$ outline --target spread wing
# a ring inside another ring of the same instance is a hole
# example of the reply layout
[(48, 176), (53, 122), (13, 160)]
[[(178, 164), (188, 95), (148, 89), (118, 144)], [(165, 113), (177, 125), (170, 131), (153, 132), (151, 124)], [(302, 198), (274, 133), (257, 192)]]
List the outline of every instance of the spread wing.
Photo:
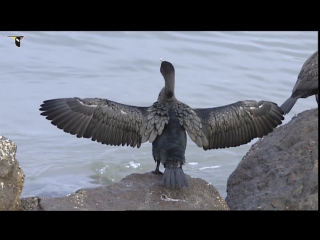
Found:
[(257, 102), (253, 100), (249, 100), (245, 101), (241, 101), (225, 106), (215, 108), (197, 109), (192, 109), (201, 120), (202, 126), (202, 131), (209, 143), (200, 145), (202, 146), (204, 150), (238, 146), (249, 142), (256, 137), (261, 137), (273, 131), (273, 129), (282, 123), (283, 117), (283, 111), (275, 103), (264, 101)]
[(155, 106), (157, 106), (157, 102), (150, 107), (141, 107), (126, 105), (105, 99), (95, 98), (61, 98), (44, 101), (40, 109), (41, 115), (45, 116), (54, 125), (68, 133), (75, 135), (79, 138), (90, 138), (94, 141), (109, 145), (125, 145), (133, 147), (140, 147), (142, 143), (148, 140), (152, 142), (155, 138), (154, 134), (161, 134), (165, 124), (167, 121), (164, 116), (166, 113), (154, 111)]

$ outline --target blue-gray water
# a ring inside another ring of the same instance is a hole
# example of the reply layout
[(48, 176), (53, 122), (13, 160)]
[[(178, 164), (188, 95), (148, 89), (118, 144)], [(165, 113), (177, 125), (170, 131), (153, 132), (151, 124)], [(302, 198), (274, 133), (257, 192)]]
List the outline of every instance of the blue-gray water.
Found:
[[(152, 156), (150, 143), (145, 143), (139, 148), (105, 146), (87, 139), (79, 139), (58, 129), (40, 114), (39, 107), (43, 100), (65, 97), (98, 97), (136, 106), (149, 106), (156, 100), (164, 82), (159, 70), (160, 66), (160, 58), (172, 62), (176, 70), (176, 98), (192, 107), (209, 107), (220, 106), (247, 99), (275, 101), (279, 106), (289, 97), (303, 63), (318, 47), (318, 32), (313, 32), (0, 32), (0, 134), (13, 140), (18, 147), (16, 156), (26, 176), (22, 197), (35, 196), (64, 196), (81, 188), (110, 184), (132, 173), (141, 173), (153, 171), (155, 166)], [(213, 184), (224, 199), (226, 195), (226, 185), (228, 177), (235, 169), (239, 162), (256, 140), (240, 147), (205, 151), (197, 146), (189, 139), (187, 147), (185, 172), (194, 177), (200, 177)], [(288, 122), (294, 115), (308, 109), (317, 107), (314, 96), (307, 99), (300, 99), (285, 118), (284, 123)], [(6, 35), (24, 35), (28, 38), (21, 40), (21, 48), (15, 47), (13, 38), (7, 38)]]

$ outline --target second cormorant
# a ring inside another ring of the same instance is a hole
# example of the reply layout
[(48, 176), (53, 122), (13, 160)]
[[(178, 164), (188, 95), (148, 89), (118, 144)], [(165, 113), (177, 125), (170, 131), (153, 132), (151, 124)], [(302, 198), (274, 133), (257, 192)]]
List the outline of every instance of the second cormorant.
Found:
[(289, 113), (292, 108), (296, 102), (299, 98), (306, 98), (310, 96), (315, 95), (317, 103), (318, 103), (318, 51), (317, 51), (309, 57), (305, 62), (302, 67), (298, 76), (298, 78), (294, 87), (293, 86), (292, 94), (281, 106), (281, 107), (285, 114)]

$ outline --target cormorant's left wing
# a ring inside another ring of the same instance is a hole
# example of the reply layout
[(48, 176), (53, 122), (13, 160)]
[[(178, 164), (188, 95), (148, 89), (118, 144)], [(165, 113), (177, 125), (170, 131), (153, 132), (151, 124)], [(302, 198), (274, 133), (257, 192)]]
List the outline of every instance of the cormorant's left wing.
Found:
[(247, 100), (245, 101), (241, 101), (228, 105), (214, 108), (192, 109), (201, 120), (202, 127), (202, 131), (208, 140), (208, 144), (197, 145), (205, 150), (230, 147), (235, 147), (249, 142), (256, 137), (261, 137), (273, 131), (273, 129), (282, 123), (283, 118), (283, 111), (274, 102)]

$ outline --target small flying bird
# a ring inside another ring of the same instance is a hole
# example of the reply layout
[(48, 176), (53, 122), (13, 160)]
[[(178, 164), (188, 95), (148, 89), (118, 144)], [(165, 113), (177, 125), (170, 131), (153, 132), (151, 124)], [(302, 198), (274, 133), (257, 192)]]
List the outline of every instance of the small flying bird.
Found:
[(26, 36), (8, 36), (6, 37), (10, 37), (14, 39), (15, 41), (15, 45), (18, 47), (20, 47), (20, 44), (22, 43), (20, 43), (23, 38), (26, 38)]
[[(239, 101), (225, 106), (206, 108), (192, 108), (177, 99), (175, 95), (175, 68), (170, 62), (161, 60), (160, 71), (164, 79), (165, 84), (160, 93), (156, 102), (146, 107), (127, 105), (106, 99), (100, 98), (65, 98), (46, 100), (41, 105), (40, 112), (54, 125), (66, 132), (81, 138), (89, 138), (100, 143), (115, 146), (125, 145), (139, 148), (142, 143), (149, 141), (152, 145), (152, 153), (156, 166), (153, 174), (162, 174), (159, 169), (160, 162), (165, 166), (161, 184), (167, 187), (186, 187), (188, 183), (182, 168), (185, 163), (185, 154), (187, 143), (187, 133), (194, 143), (205, 150), (240, 146), (249, 142), (256, 137), (262, 137), (270, 133), (275, 128), (283, 122), (283, 111), (274, 102), (249, 100)], [(149, 82), (146, 87), (149, 87)]]

